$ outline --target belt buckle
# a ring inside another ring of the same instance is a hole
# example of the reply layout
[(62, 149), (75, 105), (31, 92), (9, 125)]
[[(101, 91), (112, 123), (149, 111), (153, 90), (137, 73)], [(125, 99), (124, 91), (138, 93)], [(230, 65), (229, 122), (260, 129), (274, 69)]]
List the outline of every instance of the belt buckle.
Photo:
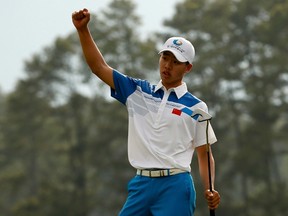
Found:
[(160, 177), (165, 176), (164, 170), (148, 170), (149, 176), (149, 177), (153, 177), (151, 178), (156, 177)]
[(142, 170), (140, 169), (137, 171), (139, 175), (144, 176), (153, 177), (151, 178), (156, 177), (162, 177), (169, 176), (173, 175), (174, 171), (169, 169), (152, 169)]
[(152, 177), (161, 177), (161, 170), (153, 170), (149, 171), (149, 176)]

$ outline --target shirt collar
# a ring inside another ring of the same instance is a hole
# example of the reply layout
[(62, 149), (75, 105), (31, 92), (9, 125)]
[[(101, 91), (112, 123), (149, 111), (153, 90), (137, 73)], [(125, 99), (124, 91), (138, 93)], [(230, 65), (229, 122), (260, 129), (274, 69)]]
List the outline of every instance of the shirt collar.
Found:
[[(182, 97), (182, 96), (188, 92), (187, 86), (185, 82), (181, 82), (183, 83), (181, 85), (174, 88), (171, 88), (170, 91), (174, 91), (176, 94), (178, 99)], [(162, 81), (161, 79), (156, 86), (154, 92), (156, 92), (160, 89), (164, 89), (166, 90), (165, 86), (163, 86)]]

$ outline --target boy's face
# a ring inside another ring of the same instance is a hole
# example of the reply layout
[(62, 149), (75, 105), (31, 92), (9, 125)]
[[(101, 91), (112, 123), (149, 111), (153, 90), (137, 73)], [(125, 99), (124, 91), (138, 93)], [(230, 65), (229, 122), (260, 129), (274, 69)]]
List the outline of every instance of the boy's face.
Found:
[(176, 87), (182, 84), (182, 81), (185, 74), (189, 72), (192, 68), (192, 64), (190, 64), (187, 62), (179, 62), (176, 58), (172, 53), (168, 51), (164, 51), (164, 52), (160, 54), (159, 65), (160, 71), (160, 75), (162, 82), (162, 83), (166, 88), (167, 89), (171, 88)]

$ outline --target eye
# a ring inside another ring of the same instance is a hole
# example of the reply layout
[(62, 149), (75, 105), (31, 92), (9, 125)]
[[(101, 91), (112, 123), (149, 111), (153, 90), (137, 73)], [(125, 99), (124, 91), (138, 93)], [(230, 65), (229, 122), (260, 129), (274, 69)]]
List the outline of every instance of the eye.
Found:
[(162, 59), (165, 60), (169, 59), (166, 57), (168, 56), (163, 55), (162, 54)]

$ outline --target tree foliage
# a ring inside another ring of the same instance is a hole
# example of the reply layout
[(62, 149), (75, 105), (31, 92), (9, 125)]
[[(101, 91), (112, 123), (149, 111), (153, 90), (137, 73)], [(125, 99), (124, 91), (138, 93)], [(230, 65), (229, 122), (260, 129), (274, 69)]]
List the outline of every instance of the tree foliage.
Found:
[[(218, 163), (221, 170), (218, 179), (220, 189), (223, 193), (225, 203), (220, 210), (225, 215), (231, 214), (227, 209), (239, 209), (239, 215), (287, 215), (284, 202), (279, 201), (287, 198), (283, 193), (283, 189), (287, 191), (284, 181), (288, 179), (280, 171), (281, 167), (278, 162), (284, 156), (280, 152), (287, 137), (279, 138), (279, 133), (284, 133), (285, 127), (277, 127), (280, 122), (284, 122), (287, 117), (283, 112), (287, 109), (287, 64), (284, 60), (287, 45), (283, 40), (283, 34), (287, 30), (284, 23), (288, 18), (284, 11), (288, 4), (288, 1), (231, 1), (227, 0), (213, 1), (191, 1), (187, 0), (178, 4), (174, 17), (170, 20), (166, 20), (165, 24), (178, 32), (195, 41), (197, 58), (195, 62), (194, 72), (189, 81), (191, 88), (211, 105), (211, 111), (215, 113), (215, 123), (220, 145), (224, 144), (226, 148), (220, 147)], [(230, 190), (225, 189), (224, 186), (229, 186)], [(263, 196), (267, 199), (258, 199)]]
[[(135, 12), (136, 5), (130, 0), (113, 0), (107, 8), (97, 15), (93, 15), (90, 25), (91, 32), (107, 61), (114, 68), (128, 75), (146, 79), (151, 78), (157, 67), (157, 45), (172, 35), (181, 35), (191, 40), (196, 47), (196, 57), (191, 74), (186, 77), (186, 81), (191, 91), (207, 103), (213, 116), (213, 124), (219, 141), (213, 148), (217, 165), (216, 187), (220, 192), (223, 201), (216, 214), (223, 215), (248, 216), (287, 215), (288, 174), (286, 168), (288, 163), (287, 134), (288, 87), (287, 40), (288, 1), (232, 0), (183, 0), (177, 4), (174, 15), (163, 23), (167, 30), (156, 32), (148, 39), (139, 35), (141, 20)], [(134, 173), (127, 160), (127, 114), (123, 105), (109, 98), (109, 90), (94, 78), (83, 59), (77, 34), (74, 32), (63, 38), (56, 38), (52, 44), (33, 56), (25, 64), (26, 77), (19, 81), (14, 91), (6, 95), (0, 94), (0, 207), (1, 215), (31, 216), (35, 215), (68, 216), (117, 215), (126, 198), (126, 184)], [(208, 214), (199, 179), (196, 161), (192, 161), (192, 171), (198, 193), (196, 215)]]

